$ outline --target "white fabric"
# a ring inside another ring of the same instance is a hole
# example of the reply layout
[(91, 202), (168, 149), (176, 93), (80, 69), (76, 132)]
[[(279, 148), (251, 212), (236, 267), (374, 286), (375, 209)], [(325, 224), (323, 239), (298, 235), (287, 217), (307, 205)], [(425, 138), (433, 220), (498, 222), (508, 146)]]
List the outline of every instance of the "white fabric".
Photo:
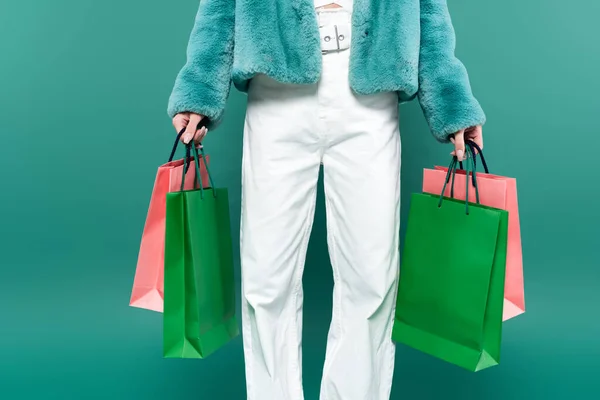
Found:
[(400, 143), (396, 93), (387, 92), (364, 96), (354, 94), (348, 85), (349, 50), (324, 53), (321, 80), (315, 85), (296, 85), (279, 83), (264, 75), (258, 75), (250, 82), (243, 149), (241, 236), (242, 289), (242, 324), (248, 400), (303, 400), (301, 346), (303, 303), (302, 277), (308, 241), (312, 227), (320, 165), (323, 164), (327, 222), (327, 238), (335, 282), (332, 321), (329, 331), (320, 400), (389, 400), (394, 365), (395, 347), (391, 337), (399, 269)]
[(334, 3), (335, 3), (341, 6), (349, 11), (352, 11), (353, 1), (354, 0), (314, 0), (315, 8), (317, 8)]
[(334, 9), (332, 10), (321, 10), (317, 11), (318, 27), (319, 25), (321, 47), (322, 51), (337, 51), (350, 48), (351, 38), (351, 16), (352, 14), (344, 9)]

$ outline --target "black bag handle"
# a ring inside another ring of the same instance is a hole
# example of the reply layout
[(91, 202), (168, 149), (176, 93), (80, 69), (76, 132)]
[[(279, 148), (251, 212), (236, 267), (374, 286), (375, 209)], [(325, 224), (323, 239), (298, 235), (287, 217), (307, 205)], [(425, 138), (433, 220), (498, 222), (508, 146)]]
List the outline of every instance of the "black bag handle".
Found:
[[(476, 172), (474, 168), (474, 162), (472, 158), (467, 158), (467, 167), (466, 172), (467, 176), (466, 183), (466, 187), (465, 210), (467, 215), (469, 215), (469, 181), (468, 177), (471, 172), (473, 177), (476, 197), (476, 203), (480, 205), (479, 192), (478, 187), (476, 183)], [(458, 161), (457, 157), (453, 155), (452, 161), (448, 169), (447, 174), (438, 203), (438, 207), (441, 207), (444, 197), (445, 191), (452, 175), (452, 181), (451, 196), (453, 199), (454, 185), (454, 176), (456, 173)]]
[[(477, 155), (479, 155), (481, 159), (484, 169), (485, 173), (489, 174), (489, 170), (484, 156), (481, 148), (475, 142), (471, 140), (467, 140), (465, 143), (467, 147), (471, 153), (473, 161), (473, 169), (475, 172), (477, 165)], [(462, 160), (459, 164), (459, 169), (464, 169)], [(473, 185), (476, 186), (476, 180), (473, 175)]]
[[(186, 146), (186, 157), (184, 163), (186, 172), (188, 170), (191, 163), (191, 159), (194, 159), (194, 162), (196, 171), (194, 183), (195, 190), (199, 187), (201, 195), (201, 199), (204, 199), (204, 189), (206, 189), (203, 185), (200, 170), (200, 160), (202, 159), (209, 178), (211, 189), (212, 187), (213, 197), (217, 197), (216, 189), (206, 159), (203, 146), (200, 149), (200, 154), (197, 147), (192, 143), (188, 143)], [(186, 173), (184, 172), (182, 176), (180, 191), (184, 191)], [(191, 153), (193, 148), (193, 156)]]
[[(184, 127), (178, 134), (176, 138), (168, 161), (169, 162), (173, 161), (174, 156), (176, 152), (178, 146), (180, 142), (181, 138), (187, 127)], [(209, 123), (209, 118), (205, 117), (201, 119), (201, 120), (198, 124), (196, 130), (200, 129), (207, 126)], [(186, 157), (188, 157), (191, 155), (190, 152), (187, 152)], [(187, 173), (187, 167), (185, 172)], [(189, 169), (189, 164), (188, 167)]]
[[(489, 174), (489, 170), (484, 156), (481, 148), (475, 142), (471, 140), (467, 140), (465, 143), (471, 152), (474, 162), (474, 168), (476, 168), (476, 156), (478, 155), (480, 156), (485, 173)], [(462, 161), (459, 164), (459, 169), (464, 169)], [(477, 152), (474, 151), (476, 150)]]

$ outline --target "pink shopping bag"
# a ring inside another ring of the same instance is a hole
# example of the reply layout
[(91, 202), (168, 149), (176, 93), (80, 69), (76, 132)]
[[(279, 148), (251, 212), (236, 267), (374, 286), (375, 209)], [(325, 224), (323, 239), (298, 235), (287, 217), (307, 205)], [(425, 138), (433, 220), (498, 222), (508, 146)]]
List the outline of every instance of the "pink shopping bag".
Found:
[[(484, 173), (477, 173), (477, 183), (479, 190), (480, 204), (509, 211), (507, 258), (505, 286), (503, 320), (507, 320), (525, 312), (523, 268), (520, 226), (518, 208), (516, 179)], [(423, 192), (435, 194), (440, 194), (447, 172), (448, 168), (437, 166), (432, 169), (424, 169)], [(466, 174), (464, 170), (458, 170), (455, 178), (454, 197), (461, 200), (465, 200), (466, 194)], [(475, 190), (471, 183), (469, 187), (469, 199), (475, 199)], [(450, 185), (447, 186), (445, 196), (450, 196)]]
[[(141, 241), (136, 270), (130, 301), (130, 306), (161, 312), (163, 311), (164, 261), (165, 229), (166, 215), (166, 193), (180, 190), (182, 175), (184, 171), (184, 159), (169, 162), (159, 167), (156, 177)], [(193, 189), (196, 174), (193, 164), (188, 168), (185, 178), (184, 190)], [(209, 179), (205, 166), (200, 162), (200, 172), (204, 187), (209, 186)], [(209, 161), (208, 155), (205, 161)]]

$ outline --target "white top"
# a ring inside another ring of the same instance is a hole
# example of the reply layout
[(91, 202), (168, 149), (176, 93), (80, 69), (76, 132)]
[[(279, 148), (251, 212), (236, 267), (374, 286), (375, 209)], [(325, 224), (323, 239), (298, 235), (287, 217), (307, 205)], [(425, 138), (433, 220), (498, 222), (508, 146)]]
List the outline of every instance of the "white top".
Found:
[(341, 6), (345, 9), (349, 11), (352, 11), (353, 0), (314, 0), (315, 8), (317, 8), (334, 3), (335, 3)]

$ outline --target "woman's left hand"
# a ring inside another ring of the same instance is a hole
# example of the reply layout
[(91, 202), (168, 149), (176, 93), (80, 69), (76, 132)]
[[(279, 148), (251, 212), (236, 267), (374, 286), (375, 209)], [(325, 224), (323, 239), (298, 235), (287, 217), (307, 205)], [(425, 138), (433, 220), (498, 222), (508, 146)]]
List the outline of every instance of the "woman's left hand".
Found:
[(458, 161), (463, 161), (465, 157), (465, 140), (470, 140), (474, 142), (483, 150), (483, 145), (482, 126), (475, 126), (458, 132), (453, 135), (449, 140), (454, 144), (455, 150), (450, 154), (453, 156), (457, 156)]

